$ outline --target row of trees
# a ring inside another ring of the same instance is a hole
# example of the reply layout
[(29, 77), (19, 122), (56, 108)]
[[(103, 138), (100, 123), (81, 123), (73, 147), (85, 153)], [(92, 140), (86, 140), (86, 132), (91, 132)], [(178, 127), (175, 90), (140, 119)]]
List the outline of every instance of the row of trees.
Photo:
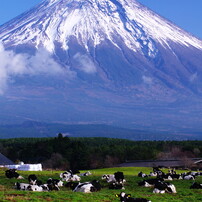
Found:
[(162, 159), (169, 159), (202, 157), (202, 141), (184, 141), (180, 142), (176, 141), (170, 141), (166, 142), (162, 141), (132, 141), (120, 139), (104, 138), (74, 138), (64, 137), (59, 133), (57, 138), (24, 138), (0, 140), (0, 152), (7, 156), (9, 158), (14, 161), (23, 161), (27, 163), (42, 163), (44, 168), (57, 169), (90, 169), (106, 167), (110, 167), (126, 161), (135, 160)]

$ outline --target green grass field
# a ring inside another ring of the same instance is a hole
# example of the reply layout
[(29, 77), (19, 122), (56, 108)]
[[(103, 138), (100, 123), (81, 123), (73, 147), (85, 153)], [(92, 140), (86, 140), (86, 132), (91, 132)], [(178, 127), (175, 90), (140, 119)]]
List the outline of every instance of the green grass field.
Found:
[[(47, 179), (50, 177), (59, 179), (59, 174), (63, 171), (43, 171), (37, 172), (29, 171), (19, 171), (17, 172), (25, 178), (21, 180), (13, 179), (9, 179), (5, 177), (5, 169), (0, 169), (0, 202), (9, 201), (17, 202), (34, 201), (41, 202), (45, 201), (56, 202), (63, 202), (67, 201), (78, 202), (104, 202), (119, 201), (119, 199), (115, 197), (115, 194), (119, 194), (122, 190), (111, 190), (107, 188), (107, 183), (101, 180), (101, 176), (104, 174), (112, 174), (115, 172), (120, 171), (124, 172), (125, 177), (126, 181), (125, 188), (124, 192), (129, 193), (134, 197), (141, 197), (149, 199), (153, 202), (191, 202), (202, 201), (202, 190), (189, 189), (193, 181), (185, 180), (176, 180), (171, 182), (176, 186), (177, 192), (176, 194), (152, 194), (153, 188), (138, 187), (137, 183), (143, 179), (138, 177), (137, 176), (138, 172), (142, 171), (148, 175), (153, 168), (139, 168), (129, 167), (127, 168), (111, 168), (103, 169), (91, 170), (92, 174), (91, 176), (81, 178), (81, 182), (88, 181), (95, 179), (99, 180), (103, 186), (102, 190), (98, 192), (92, 193), (83, 193), (73, 192), (69, 189), (63, 186), (60, 191), (43, 192), (39, 192), (21, 191), (14, 189), (15, 182), (28, 182), (27, 178), (29, 174), (36, 174), (39, 180), (42, 180), (43, 183), (46, 183)], [(195, 181), (202, 183), (202, 176), (197, 177)], [(185, 172), (181, 170), (177, 173)], [(165, 169), (164, 171), (166, 172), (169, 170)]]

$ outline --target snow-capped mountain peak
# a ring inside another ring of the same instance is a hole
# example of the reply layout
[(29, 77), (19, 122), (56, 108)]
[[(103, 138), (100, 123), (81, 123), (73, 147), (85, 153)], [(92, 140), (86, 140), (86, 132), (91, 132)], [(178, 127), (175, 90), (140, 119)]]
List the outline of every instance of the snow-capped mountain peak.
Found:
[(87, 50), (89, 41), (91, 41), (95, 46), (99, 45), (102, 41), (108, 40), (114, 44), (115, 46), (120, 48), (117, 39), (118, 38), (126, 44), (128, 48), (134, 51), (141, 51), (146, 46), (148, 50), (148, 56), (154, 57), (156, 52), (156, 47), (154, 40), (159, 43), (160, 43), (166, 48), (170, 47), (170, 41), (187, 46), (193, 46), (202, 50), (202, 42), (191, 36), (185, 32), (141, 5), (137, 1), (131, 0), (49, 0), (43, 2), (33, 9), (23, 15), (18, 17), (16, 25), (8, 27), (6, 23), (1, 29), (5, 29), (7, 31), (0, 34), (0, 38), (4, 41), (5, 44), (12, 41), (13, 45), (28, 43), (33, 43), (37, 47), (44, 45), (50, 52), (54, 52), (55, 47), (54, 45), (55, 41), (61, 43), (64, 50), (68, 50), (68, 44), (69, 38), (73, 36), (76, 37), (80, 44), (84, 45)]

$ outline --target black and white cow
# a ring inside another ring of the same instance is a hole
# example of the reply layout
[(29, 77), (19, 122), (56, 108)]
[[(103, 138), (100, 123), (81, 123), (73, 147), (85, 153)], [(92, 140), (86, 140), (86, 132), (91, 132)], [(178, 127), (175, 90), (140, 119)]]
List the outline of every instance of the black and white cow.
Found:
[(37, 176), (34, 174), (32, 174), (28, 176), (28, 180), (30, 184), (35, 185), (36, 185), (37, 181)]
[(50, 178), (47, 180), (47, 184), (50, 190), (61, 190), (58, 188), (63, 186), (63, 182), (61, 180), (57, 179), (54, 179)]
[(131, 194), (127, 194), (123, 192), (119, 193), (121, 194), (116, 194), (115, 196), (121, 199), (119, 200), (122, 202), (152, 202), (150, 200), (143, 198), (133, 198), (132, 199)]
[(198, 183), (199, 182), (194, 182), (190, 187), (190, 189), (202, 189), (202, 184)]
[(27, 183), (21, 183), (17, 182), (16, 184), (15, 182), (15, 188), (18, 190), (28, 190), (28, 187), (31, 185)]
[(202, 175), (201, 174), (201, 172), (197, 171), (191, 171), (187, 173), (187, 175), (191, 175), (195, 177)]
[(157, 173), (155, 172), (150, 172), (149, 176), (152, 177), (156, 177), (157, 175)]
[(44, 187), (46, 186), (33, 185), (31, 185), (27, 187), (27, 190), (30, 191), (34, 191), (39, 192), (48, 191), (49, 190), (47, 186), (45, 190)]
[(188, 175), (182, 175), (182, 179), (185, 180), (195, 180), (195, 176), (194, 176), (190, 174)]
[(159, 167), (153, 167), (153, 172), (157, 173), (157, 172), (161, 171), (162, 172)]
[(5, 173), (6, 177), (10, 179), (12, 178), (21, 179), (25, 179), (23, 177), (18, 174), (16, 170), (18, 169), (8, 169), (10, 170), (6, 170)]
[(115, 171), (114, 175), (116, 182), (116, 183), (121, 184), (125, 183), (127, 181), (124, 179), (124, 175), (123, 172), (118, 172), (120, 171), (116, 172)]
[(79, 174), (81, 175), (79, 176), (88, 176), (93, 174), (89, 171), (88, 171), (84, 173)]
[(169, 174), (162, 173), (158, 178), (165, 180), (167, 180), (172, 181), (173, 179), (171, 175), (172, 174), (167, 173)]
[(154, 186), (153, 194), (154, 193), (177, 193), (176, 190), (175, 186), (173, 184), (166, 182), (157, 182)]
[(153, 167), (153, 172), (157, 174), (157, 177), (161, 177), (164, 173), (159, 167)]
[(72, 181), (80, 181), (81, 179), (78, 175), (74, 174), (73, 173), (73, 172), (66, 171), (60, 174), (60, 179), (61, 177), (62, 181), (67, 181), (65, 182)]
[(151, 179), (147, 179), (140, 182), (138, 182), (139, 187), (140, 186), (149, 187), (154, 187), (156, 183), (157, 184), (158, 182), (162, 182), (164, 180), (162, 179), (155, 178), (153, 179), (152, 177)]
[(124, 178), (123, 172), (117, 172), (112, 175), (104, 175), (103, 174), (102, 179), (106, 179), (106, 180), (109, 184), (109, 189), (125, 189), (124, 187), (124, 183), (126, 182)]
[(66, 171), (62, 173), (60, 173), (60, 177), (62, 180), (63, 181), (68, 181), (68, 180), (73, 174), (67, 171)]
[(101, 190), (101, 185), (99, 181), (95, 180), (94, 180), (90, 182), (77, 183), (73, 182), (68, 182), (66, 185), (66, 187), (70, 187), (72, 190), (72, 191), (76, 192), (80, 192), (87, 193), (96, 192)]
[(28, 180), (31, 185), (38, 185), (38, 186), (42, 185), (42, 181), (37, 179), (37, 176), (35, 174), (31, 174), (28, 176)]
[(32, 191), (37, 191), (39, 192), (44, 191), (49, 191), (49, 189), (47, 185), (33, 185), (26, 183), (21, 183), (17, 182), (16, 184), (15, 182), (15, 187), (17, 190)]
[(82, 179), (77, 175), (75, 174), (69, 178), (68, 181), (80, 181)]
[(148, 175), (144, 173), (142, 171), (138, 173), (138, 177), (142, 177), (143, 178), (148, 177)]
[(120, 171), (116, 172), (113, 174), (106, 174), (102, 175), (102, 178), (100, 179), (105, 180), (109, 183), (114, 183), (114, 182), (118, 184), (122, 184), (126, 182), (125, 178), (124, 180), (124, 176), (123, 172), (118, 172)]
[(119, 184), (115, 182), (109, 184), (109, 189), (125, 189), (123, 184)]
[(172, 168), (171, 170), (170, 168), (168, 172), (172, 175), (175, 174), (177, 174), (175, 168)]
[(102, 178), (100, 179), (105, 180), (109, 183), (112, 183), (116, 181), (114, 174), (106, 174), (102, 175)]
[(182, 179), (181, 174), (171, 174), (171, 176), (173, 180), (176, 179)]

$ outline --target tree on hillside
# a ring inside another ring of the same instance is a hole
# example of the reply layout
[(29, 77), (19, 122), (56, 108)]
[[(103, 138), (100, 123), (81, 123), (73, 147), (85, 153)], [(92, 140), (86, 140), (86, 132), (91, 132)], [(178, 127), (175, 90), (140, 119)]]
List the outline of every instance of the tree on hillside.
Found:
[(43, 162), (43, 167), (46, 169), (55, 169), (66, 170), (70, 168), (69, 163), (61, 154), (57, 153), (53, 153), (51, 156), (51, 158)]

